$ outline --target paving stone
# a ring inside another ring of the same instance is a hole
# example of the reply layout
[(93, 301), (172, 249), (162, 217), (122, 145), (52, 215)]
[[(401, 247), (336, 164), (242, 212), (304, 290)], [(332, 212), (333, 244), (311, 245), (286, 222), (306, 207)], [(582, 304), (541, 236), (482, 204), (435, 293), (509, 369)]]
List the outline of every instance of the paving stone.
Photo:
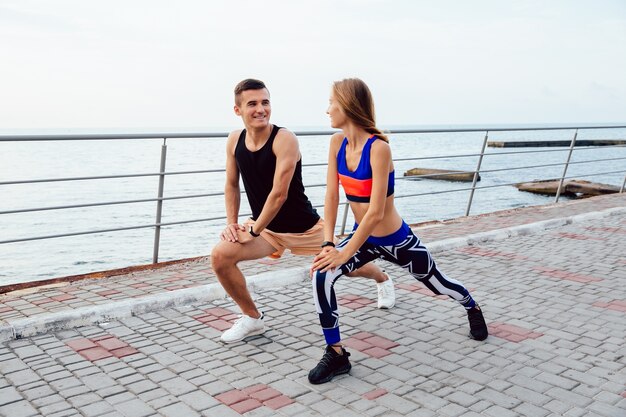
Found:
[(200, 416), (200, 414), (196, 412), (186, 405), (186, 404), (178, 402), (180, 403), (171, 404), (159, 409), (159, 413), (166, 417), (181, 417), (179, 416), (191, 417)]
[(447, 400), (466, 408), (470, 407), (470, 406), (478, 401), (478, 398), (472, 395), (470, 395), (460, 391), (456, 391), (446, 396)]
[(0, 406), (2, 406), (13, 403), (23, 400), (23, 398), (14, 387), (7, 387), (0, 389)]
[(579, 383), (570, 379), (561, 377), (561, 376), (548, 373), (542, 373), (537, 376), (538, 381), (543, 381), (549, 384), (549, 385), (553, 385), (567, 390), (570, 390), (579, 385)]
[(519, 415), (515, 412), (507, 409), (496, 405), (490, 407), (484, 411), (484, 415), (495, 417), (516, 417)]
[(547, 416), (550, 412), (544, 408), (539, 407), (532, 404), (527, 403), (523, 403), (512, 410), (523, 416), (530, 416), (543, 417)]
[(38, 415), (38, 411), (30, 404), (26, 401), (19, 401), (6, 405), (0, 406), (0, 416), (15, 417), (27, 417), (34, 416)]
[(55, 394), (55, 391), (47, 385), (42, 385), (35, 388), (30, 389), (21, 391), (25, 398), (31, 402), (33, 402), (37, 399), (49, 396)]
[(138, 398), (147, 403), (152, 401), (164, 398), (174, 398), (164, 389), (159, 387), (149, 391), (137, 395)]
[(196, 411), (200, 411), (208, 409), (217, 405), (219, 402), (218, 400), (202, 391), (194, 391), (189, 393), (179, 396), (179, 399), (186, 404)]
[(108, 403), (104, 401), (98, 401), (98, 402), (87, 404), (80, 407), (80, 411), (87, 417), (94, 417), (99, 416), (103, 414), (115, 412), (114, 408)]
[(138, 381), (131, 383), (127, 385), (129, 391), (136, 395), (139, 395), (143, 393), (151, 391), (159, 387), (160, 386), (151, 381), (145, 380), (138, 380)]
[(517, 398), (521, 400), (525, 403), (529, 403), (537, 406), (541, 406), (545, 404), (552, 399), (548, 396), (544, 395), (532, 390), (525, 388), (521, 386), (512, 386), (505, 391), (505, 393), (513, 397)]
[(72, 412), (75, 408), (65, 400), (60, 400), (62, 401), (57, 401), (46, 404), (42, 404), (39, 408), (40, 413), (44, 416), (48, 416), (57, 413), (70, 410), (68, 411)]
[(115, 405), (120, 403), (127, 402), (131, 400), (136, 398), (133, 394), (124, 390), (123, 392), (109, 396), (103, 396), (110, 404)]
[(557, 387), (554, 387), (547, 391), (546, 390), (546, 395), (563, 402), (567, 404), (571, 404), (576, 405), (580, 407), (585, 407), (592, 401), (588, 398), (586, 398), (579, 395), (570, 391), (567, 391)]
[(441, 415), (455, 417), (459, 416), (464, 415), (467, 409), (464, 407), (460, 406), (456, 404), (448, 404), (437, 411), (441, 414)]
[(159, 385), (174, 395), (179, 396), (193, 391), (197, 388), (192, 384), (179, 377), (163, 381)]
[(237, 412), (226, 405), (221, 404), (207, 410), (202, 411), (201, 414), (204, 417), (212, 417), (216, 416), (223, 417), (239, 417), (242, 415)]
[(165, 393), (155, 398), (147, 401), (148, 405), (156, 410), (160, 410), (165, 407), (179, 403), (178, 399), (172, 395), (167, 393), (167, 391), (161, 390)]
[(503, 408), (509, 409), (513, 408), (521, 403), (520, 400), (504, 393), (501, 393), (492, 389), (487, 388), (475, 394), (479, 397), (496, 405)]
[(25, 369), (19, 371), (7, 374), (6, 375), (7, 380), (14, 386), (23, 386), (33, 382), (39, 381), (41, 378), (38, 374), (29, 369)]
[(323, 400), (309, 404), (310, 408), (323, 414), (324, 415), (330, 415), (338, 412), (342, 409), (342, 405), (328, 399), (323, 399)]
[(134, 398), (129, 401), (122, 402), (115, 404), (115, 408), (123, 415), (126, 417), (146, 417), (151, 415), (155, 413), (154, 409), (150, 407), (142, 401), (136, 398)]

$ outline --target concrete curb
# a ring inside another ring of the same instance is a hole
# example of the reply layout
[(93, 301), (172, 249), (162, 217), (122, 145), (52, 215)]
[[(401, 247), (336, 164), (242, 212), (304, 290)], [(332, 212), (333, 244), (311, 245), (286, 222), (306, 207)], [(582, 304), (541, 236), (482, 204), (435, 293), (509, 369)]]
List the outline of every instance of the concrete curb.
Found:
[[(32, 336), (48, 332), (101, 323), (168, 308), (200, 302), (207, 302), (226, 298), (225, 292), (218, 282), (206, 285), (138, 298), (115, 302), (104, 305), (89, 306), (73, 310), (15, 320), (0, 327), (0, 342)], [(432, 253), (442, 252), (476, 244), (503, 240), (512, 237), (529, 235), (567, 225), (626, 213), (626, 207), (617, 207), (601, 211), (581, 214), (467, 235), (463, 237), (446, 239), (427, 243), (427, 246)], [(248, 288), (253, 292), (262, 289), (282, 287), (308, 280), (308, 268), (291, 268), (280, 271), (274, 271), (247, 277)]]

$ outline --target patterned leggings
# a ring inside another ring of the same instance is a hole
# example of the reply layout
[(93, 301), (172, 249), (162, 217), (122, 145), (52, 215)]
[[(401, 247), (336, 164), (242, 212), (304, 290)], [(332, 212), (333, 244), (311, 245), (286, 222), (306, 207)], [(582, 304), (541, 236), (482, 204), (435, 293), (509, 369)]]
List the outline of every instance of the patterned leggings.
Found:
[[(368, 239), (348, 262), (332, 271), (323, 272), (317, 271), (312, 279), (313, 292), (316, 308), (327, 344), (335, 344), (341, 340), (338, 321), (339, 315), (334, 286), (339, 277), (353, 271), (378, 258), (394, 263), (406, 269), (418, 280), (437, 295), (447, 295), (457, 301), (467, 309), (473, 308), (476, 304), (468, 291), (461, 282), (449, 278), (438, 269), (428, 250), (407, 226), (408, 234), (404, 240), (399, 243), (391, 245), (372, 244)], [(352, 234), (337, 246), (338, 249), (344, 247), (352, 236)]]

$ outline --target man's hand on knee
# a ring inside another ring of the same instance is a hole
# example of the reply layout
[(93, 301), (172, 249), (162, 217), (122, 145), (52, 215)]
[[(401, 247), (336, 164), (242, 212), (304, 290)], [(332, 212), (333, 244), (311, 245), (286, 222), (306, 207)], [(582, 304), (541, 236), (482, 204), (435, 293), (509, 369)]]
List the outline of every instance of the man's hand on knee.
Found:
[(238, 231), (245, 231), (245, 227), (243, 225), (235, 223), (227, 225), (225, 229), (220, 233), (220, 239), (224, 241), (235, 242), (239, 241), (240, 239), (238, 235)]

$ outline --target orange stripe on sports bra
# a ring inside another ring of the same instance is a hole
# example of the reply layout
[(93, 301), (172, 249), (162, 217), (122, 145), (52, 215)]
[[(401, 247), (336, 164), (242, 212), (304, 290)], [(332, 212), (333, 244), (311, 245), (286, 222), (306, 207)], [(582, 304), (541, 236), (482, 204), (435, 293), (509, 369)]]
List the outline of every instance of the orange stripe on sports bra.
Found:
[(338, 174), (339, 179), (346, 193), (351, 196), (364, 197), (370, 197), (372, 190), (372, 178), (366, 179), (359, 179), (348, 176), (342, 174)]

